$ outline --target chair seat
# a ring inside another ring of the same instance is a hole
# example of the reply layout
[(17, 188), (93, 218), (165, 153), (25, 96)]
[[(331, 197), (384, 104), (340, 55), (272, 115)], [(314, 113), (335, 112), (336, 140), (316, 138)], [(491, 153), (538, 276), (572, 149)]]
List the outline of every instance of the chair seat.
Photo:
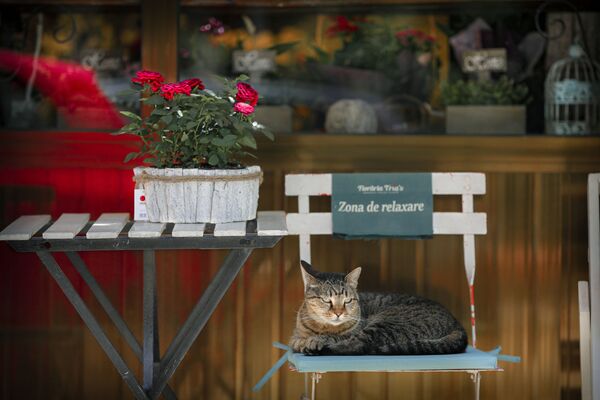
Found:
[(290, 353), (287, 360), (300, 372), (317, 372), (321, 373), (330, 372), (372, 371), (389, 372), (467, 370), (498, 370), (499, 348), (488, 352), (482, 351), (469, 346), (464, 353), (437, 355), (371, 355), (349, 356), (310, 356), (298, 353)]

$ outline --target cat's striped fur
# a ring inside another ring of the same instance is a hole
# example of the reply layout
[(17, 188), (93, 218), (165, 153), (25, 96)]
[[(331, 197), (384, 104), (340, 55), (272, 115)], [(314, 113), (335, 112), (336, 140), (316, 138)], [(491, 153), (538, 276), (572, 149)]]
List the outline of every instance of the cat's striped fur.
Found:
[(298, 313), (296, 325), (290, 344), (293, 351), (308, 354), (444, 354), (464, 352), (468, 339), (464, 328), (444, 307), (433, 301), (420, 297), (405, 294), (387, 293), (358, 293), (357, 287), (361, 269), (357, 268), (348, 274), (318, 272), (302, 260), (302, 272), (305, 288), (305, 299)]

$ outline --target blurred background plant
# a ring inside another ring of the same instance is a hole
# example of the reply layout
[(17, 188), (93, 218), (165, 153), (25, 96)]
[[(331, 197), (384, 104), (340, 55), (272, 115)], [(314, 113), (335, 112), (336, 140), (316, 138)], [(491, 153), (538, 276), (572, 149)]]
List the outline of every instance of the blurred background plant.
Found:
[[(395, 114), (398, 95), (409, 95), (412, 104), (427, 103), (439, 104), (439, 82), (446, 78), (448, 67), (447, 58), (448, 48), (445, 36), (437, 26), (448, 21), (446, 17), (434, 15), (410, 15), (355, 12), (343, 15), (299, 12), (287, 15), (285, 19), (274, 17), (266, 20), (262, 15), (247, 10), (234, 13), (210, 13), (195, 12), (181, 16), (179, 78), (200, 77), (209, 89), (217, 84), (212, 75), (232, 76), (241, 73), (250, 75), (252, 84), (262, 93), (265, 106), (287, 106), (292, 119), (290, 132), (323, 130), (326, 112), (332, 104), (341, 99), (360, 99), (374, 106), (385, 105), (385, 109)], [(250, 65), (252, 60), (259, 60), (263, 66), (267, 64), (275, 66), (258, 72), (240, 69), (240, 65)]]
[(517, 84), (506, 76), (503, 76), (496, 81), (490, 80), (479, 81), (471, 80), (461, 80), (451, 83), (446, 83), (442, 85), (442, 100), (445, 105), (509, 105), (526, 104), (529, 99), (529, 91), (526, 85), (522, 84)]
[[(353, 72), (357, 79), (353, 80), (358, 89), (367, 89), (384, 96), (394, 95), (400, 92), (427, 101), (431, 95), (433, 75), (437, 72), (437, 60), (433, 54), (436, 48), (436, 41), (434, 37), (418, 29), (413, 28), (397, 30), (394, 25), (384, 20), (375, 20), (358, 17), (337, 16), (326, 32), (327, 36), (340, 38), (341, 46), (330, 53), (315, 45), (314, 50), (317, 55), (306, 60), (324, 66), (331, 66), (368, 71), (377, 74), (368, 76), (358, 71)], [(321, 76), (335, 82), (346, 75), (338, 69), (321, 68)], [(360, 79), (361, 75), (369, 79)]]

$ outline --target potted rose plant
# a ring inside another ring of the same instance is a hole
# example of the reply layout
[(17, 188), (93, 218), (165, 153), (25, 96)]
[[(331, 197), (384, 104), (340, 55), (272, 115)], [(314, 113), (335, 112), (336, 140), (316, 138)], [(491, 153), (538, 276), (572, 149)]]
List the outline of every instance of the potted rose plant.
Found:
[(529, 100), (528, 89), (524, 84), (516, 84), (506, 76), (502, 76), (499, 80), (469, 81), (462, 80), (442, 85), (442, 99), (446, 107), (446, 132), (450, 134), (524, 134), (526, 130), (526, 104)]
[(250, 220), (256, 217), (258, 194), (262, 173), (259, 166), (242, 166), (241, 158), (253, 155), (246, 150), (256, 149), (255, 134), (261, 133), (272, 139), (272, 134), (259, 124), (253, 121), (253, 114), (258, 101), (258, 93), (245, 81), (246, 77), (242, 76), (233, 81), (223, 79), (223, 92), (218, 94), (206, 89), (200, 79), (190, 79), (175, 83), (165, 83), (160, 73), (149, 71), (138, 71), (132, 81), (140, 93), (140, 99), (151, 111), (144, 117), (125, 111), (121, 112), (131, 121), (116, 134), (133, 134), (141, 139), (139, 151), (128, 154), (124, 162), (139, 158), (151, 166), (134, 168), (134, 181), (145, 190), (148, 219), (152, 222), (204, 223), (221, 223)]

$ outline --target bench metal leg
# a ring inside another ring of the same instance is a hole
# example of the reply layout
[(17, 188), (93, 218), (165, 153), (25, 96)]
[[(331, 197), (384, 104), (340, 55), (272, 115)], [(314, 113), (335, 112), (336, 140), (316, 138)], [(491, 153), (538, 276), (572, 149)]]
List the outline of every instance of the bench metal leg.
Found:
[(150, 399), (156, 399), (161, 393), (178, 366), (214, 311), (216, 307), (234, 280), (251, 253), (253, 249), (251, 248), (232, 249), (225, 259), (219, 270), (195, 306), (190, 315), (178, 332), (173, 341), (167, 350), (161, 362), (159, 373), (150, 392)]
[(133, 373), (126, 364), (99, 324), (83, 301), (81, 297), (75, 289), (54, 258), (49, 252), (41, 251), (36, 253), (50, 274), (54, 279), (89, 329), (111, 361), (121, 376), (138, 400), (146, 400), (149, 398), (137, 381)]
[(143, 387), (147, 392), (152, 388), (155, 376), (155, 372), (158, 368), (160, 361), (158, 334), (157, 307), (156, 282), (156, 270), (155, 253), (151, 250), (144, 250), (143, 255), (143, 358)]
[[(67, 257), (87, 285), (115, 326), (120, 334), (128, 345), (139, 361), (143, 363), (142, 347), (133, 334), (126, 323), (107, 297), (98, 283), (90, 272), (85, 263), (78, 253), (74, 252), (66, 252)], [(167, 400), (176, 400), (177, 397), (171, 387), (166, 386), (163, 394)], [(146, 290), (146, 285), (143, 289)]]
[(143, 329), (144, 333), (143, 348), (139, 343), (125, 322), (113, 306), (89, 271), (80, 256), (74, 252), (67, 252), (67, 256), (115, 325), (120, 333), (143, 365), (143, 389), (91, 312), (72, 285), (50, 252), (42, 251), (36, 253), (42, 262), (80, 316), (138, 400), (157, 399), (162, 393), (167, 400), (175, 400), (176, 396), (167, 383), (214, 311), (216, 307), (250, 255), (253, 249), (249, 248), (231, 250), (219, 270), (179, 331), (165, 354), (164, 359), (160, 361), (157, 310), (156, 281), (156, 268), (154, 250), (144, 250)]

